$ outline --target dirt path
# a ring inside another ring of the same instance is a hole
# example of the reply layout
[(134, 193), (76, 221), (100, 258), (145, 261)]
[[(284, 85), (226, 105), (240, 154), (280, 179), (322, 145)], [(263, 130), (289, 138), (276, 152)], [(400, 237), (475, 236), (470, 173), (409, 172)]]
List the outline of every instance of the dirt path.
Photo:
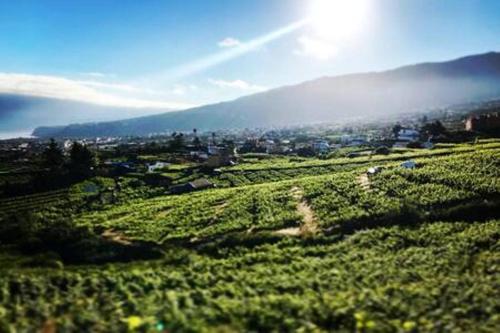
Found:
[(371, 183), (369, 178), (367, 174), (365, 173), (364, 173), (357, 177), (358, 184), (366, 191), (371, 191)]
[(303, 192), (299, 187), (294, 186), (290, 191), (293, 198), (298, 201), (296, 208), (298, 213), (302, 216), (302, 223), (300, 227), (294, 227), (281, 229), (276, 231), (277, 235), (278, 234), (290, 236), (297, 236), (314, 234), (318, 232), (319, 228), (312, 209), (303, 197)]
[(300, 236), (301, 234), (301, 228), (299, 227), (289, 227), (291, 228), (286, 228), (278, 230), (274, 233), (281, 235), (288, 236)]
[(110, 241), (124, 245), (132, 245), (131, 241), (127, 239), (124, 235), (111, 229), (108, 229), (103, 232), (101, 236), (106, 239)]
[(215, 206), (215, 216), (217, 216), (222, 215), (227, 206), (229, 205), (228, 202), (224, 201), (225, 202), (220, 203)]

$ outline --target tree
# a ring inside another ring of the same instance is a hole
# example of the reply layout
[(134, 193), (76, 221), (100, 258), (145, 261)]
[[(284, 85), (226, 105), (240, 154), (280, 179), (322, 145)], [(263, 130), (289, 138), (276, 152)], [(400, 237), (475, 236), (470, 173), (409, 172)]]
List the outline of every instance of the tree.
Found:
[(375, 149), (373, 153), (376, 155), (387, 155), (391, 152), (389, 148), (385, 146), (380, 146)]
[(75, 178), (80, 179), (84, 179), (90, 177), (94, 168), (96, 164), (95, 156), (86, 146), (81, 144), (77, 142), (74, 142), (71, 148), (70, 153), (70, 160), (69, 167), (71, 175)]
[(193, 140), (193, 144), (198, 150), (201, 146), (201, 141), (197, 135), (197, 130), (195, 127), (193, 130), (193, 134), (194, 138)]
[(419, 141), (412, 141), (414, 142), (410, 142), (407, 144), (407, 148), (412, 148), (417, 149), (422, 148), (422, 143)]
[(60, 149), (58, 145), (53, 138), (51, 138), (48, 147), (44, 150), (42, 154), (43, 160), (43, 165), (51, 171), (55, 171), (59, 170), (62, 166), (64, 162), (64, 158), (62, 150)]
[(184, 137), (183, 133), (179, 133), (175, 132), (172, 135), (172, 139), (170, 142), (170, 149), (175, 150), (179, 150), (183, 148), (184, 146)]
[(392, 127), (392, 131), (395, 138), (397, 138), (399, 133), (403, 128), (400, 124), (397, 124)]
[(310, 147), (302, 147), (304, 148), (299, 148), (297, 151), (297, 155), (301, 157), (314, 157), (315, 155), (315, 154), (314, 150)]
[(236, 143), (235, 145), (234, 140), (227, 139), (223, 139), (223, 143), (224, 145), (230, 153), (231, 154), (235, 154), (236, 150)]
[(198, 150), (201, 146), (201, 140), (197, 137), (196, 136), (193, 140), (193, 144)]
[(426, 124), (421, 128), (421, 132), (430, 135), (434, 136), (445, 135), (447, 132), (446, 128), (443, 125), (438, 119), (437, 121), (430, 123)]

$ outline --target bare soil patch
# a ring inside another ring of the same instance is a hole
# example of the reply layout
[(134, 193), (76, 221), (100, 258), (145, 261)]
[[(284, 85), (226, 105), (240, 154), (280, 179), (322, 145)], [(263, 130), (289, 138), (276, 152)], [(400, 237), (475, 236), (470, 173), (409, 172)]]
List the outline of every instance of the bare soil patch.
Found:
[(291, 188), (290, 193), (294, 199), (298, 201), (296, 208), (298, 213), (302, 216), (302, 224), (298, 227), (293, 227), (281, 229), (276, 231), (277, 234), (291, 236), (299, 236), (318, 233), (319, 227), (313, 211), (310, 206), (304, 198), (302, 189), (296, 186)]
[(101, 236), (106, 239), (119, 244), (126, 245), (131, 245), (132, 243), (128, 238), (121, 233), (113, 230), (112, 229), (108, 229), (103, 232)]
[(367, 191), (371, 191), (371, 183), (369, 177), (366, 173), (364, 173), (357, 177), (358, 184), (362, 187), (363, 190)]

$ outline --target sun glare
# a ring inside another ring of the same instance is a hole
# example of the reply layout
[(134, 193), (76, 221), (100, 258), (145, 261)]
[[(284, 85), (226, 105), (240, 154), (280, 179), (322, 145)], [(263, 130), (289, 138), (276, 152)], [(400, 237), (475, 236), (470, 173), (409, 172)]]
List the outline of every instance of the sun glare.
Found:
[(347, 39), (352, 37), (360, 32), (367, 21), (370, 8), (370, 0), (312, 0), (309, 10), (308, 21), (319, 36), (325, 39), (332, 40)]

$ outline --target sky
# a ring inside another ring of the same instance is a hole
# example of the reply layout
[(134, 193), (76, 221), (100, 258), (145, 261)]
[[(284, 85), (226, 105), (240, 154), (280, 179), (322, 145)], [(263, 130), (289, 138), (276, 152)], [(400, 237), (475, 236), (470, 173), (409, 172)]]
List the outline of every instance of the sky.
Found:
[(223, 101), (281, 86), (294, 84), (320, 77), (367, 71), (377, 71), (419, 62), (450, 60), (461, 56), (500, 50), (500, 0), (225, 0), (60, 0), (0, 0), (0, 93), (14, 93), (79, 100), (98, 104), (139, 107), (183, 109), (193, 106)]

